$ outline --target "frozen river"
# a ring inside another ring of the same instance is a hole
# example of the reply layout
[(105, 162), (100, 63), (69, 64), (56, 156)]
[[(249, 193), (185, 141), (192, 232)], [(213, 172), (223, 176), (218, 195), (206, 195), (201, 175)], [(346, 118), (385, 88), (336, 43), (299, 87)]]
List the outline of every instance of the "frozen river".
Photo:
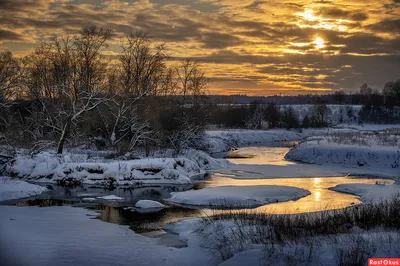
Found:
[[(188, 206), (169, 206), (165, 209), (155, 213), (141, 213), (132, 208), (138, 200), (147, 199), (162, 201), (170, 196), (171, 192), (185, 191), (191, 189), (198, 189), (222, 186), (247, 186), (270, 185), (293, 186), (309, 190), (311, 195), (292, 201), (269, 204), (247, 211), (280, 214), (288, 214), (319, 211), (346, 207), (360, 203), (359, 197), (353, 195), (336, 192), (328, 189), (339, 184), (357, 183), (370, 184), (381, 182), (390, 184), (394, 181), (375, 178), (345, 176), (331, 177), (315, 176), (311, 178), (279, 178), (279, 173), (276, 173), (277, 177), (263, 179), (261, 173), (249, 171), (252, 165), (257, 165), (257, 171), (264, 165), (293, 166), (297, 164), (284, 159), (285, 154), (289, 151), (290, 147), (244, 147), (228, 154), (229, 160), (236, 165), (234, 170), (229, 174), (215, 172), (205, 179), (197, 181), (192, 185), (177, 186), (171, 185), (166, 186), (160, 185), (143, 186), (139, 187), (106, 189), (98, 187), (81, 186), (75, 187), (63, 187), (51, 186), (52, 190), (33, 199), (28, 200), (7, 202), (2, 204), (16, 204), (20, 206), (29, 205), (58, 205), (71, 204), (77, 207), (84, 207), (101, 210), (100, 219), (113, 223), (128, 225), (136, 232), (149, 232), (158, 229), (164, 225), (184, 218), (201, 216), (226, 211), (224, 210), (213, 210)], [(113, 202), (102, 201), (94, 202), (86, 202), (82, 199), (89, 197), (96, 197), (106, 195), (115, 195), (124, 199), (123, 201)], [(245, 170), (240, 171), (242, 165)], [(258, 177), (253, 180), (252, 176)]]

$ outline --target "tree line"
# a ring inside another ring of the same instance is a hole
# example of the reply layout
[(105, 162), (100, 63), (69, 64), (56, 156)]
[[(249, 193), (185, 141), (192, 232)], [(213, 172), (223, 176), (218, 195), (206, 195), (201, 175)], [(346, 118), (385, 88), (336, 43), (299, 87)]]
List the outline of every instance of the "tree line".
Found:
[(179, 150), (193, 143), (202, 133), (205, 125), (204, 98), (207, 87), (207, 78), (197, 63), (189, 59), (178, 63), (171, 63), (165, 44), (155, 45), (146, 33), (139, 31), (124, 36), (118, 44), (119, 54), (111, 57), (105, 53), (113, 34), (112, 30), (95, 26), (84, 26), (77, 35), (66, 34), (41, 43), (28, 55), (20, 59), (15, 58), (10, 52), (0, 53), (0, 141), (7, 144), (31, 147), (56, 146), (58, 153), (62, 153), (66, 144), (78, 146), (88, 142), (93, 143), (98, 147), (112, 147), (122, 152), (130, 151), (137, 147), (144, 147), (148, 153), (152, 147), (170, 147)]

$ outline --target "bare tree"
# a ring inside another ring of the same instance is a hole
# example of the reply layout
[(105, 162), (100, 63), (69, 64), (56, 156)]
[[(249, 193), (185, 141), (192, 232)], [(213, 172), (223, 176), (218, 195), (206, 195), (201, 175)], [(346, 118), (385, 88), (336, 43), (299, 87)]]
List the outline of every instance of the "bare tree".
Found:
[(153, 132), (150, 128), (148, 120), (144, 117), (140, 117), (138, 113), (138, 105), (141, 99), (148, 95), (156, 95), (162, 91), (170, 88), (167, 81), (170, 81), (166, 64), (167, 57), (164, 45), (152, 45), (151, 41), (146, 33), (139, 31), (128, 35), (122, 39), (120, 45), (122, 52), (118, 59), (120, 69), (119, 74), (112, 74), (109, 82), (115, 82), (110, 87), (122, 88), (115, 92), (119, 95), (108, 104), (111, 115), (111, 124), (105, 128), (112, 128), (106, 131), (113, 147), (115, 147), (121, 142), (129, 142), (127, 150), (132, 150), (137, 144), (150, 139)]
[[(179, 63), (175, 68), (175, 70), (178, 82), (178, 87), (179, 91), (178, 92), (183, 98), (183, 103), (197, 104), (201, 96), (204, 96), (206, 88), (208, 82), (203, 71), (199, 70), (199, 64), (189, 59)], [(189, 101), (186, 100), (189, 99)]]
[(77, 125), (83, 119), (85, 114), (97, 108), (100, 104), (105, 102), (109, 99), (105, 93), (106, 87), (106, 78), (104, 70), (105, 63), (101, 54), (101, 49), (106, 47), (106, 41), (111, 35), (111, 30), (91, 26), (83, 28), (79, 35), (72, 38), (67, 35), (53, 39), (51, 42), (40, 44), (31, 56), (26, 59), (29, 66), (29, 75), (27, 85), (29, 88), (30, 94), (36, 101), (40, 103), (40, 109), (35, 111), (40, 113), (43, 120), (37, 119), (38, 127), (45, 127), (58, 136), (57, 152), (62, 154), (64, 146), (72, 127)]
[[(116, 148), (119, 143), (125, 141), (129, 141), (128, 147), (124, 147), (129, 151), (135, 148), (136, 144), (140, 143), (147, 139), (151, 139), (151, 135), (154, 133), (150, 126), (148, 121), (140, 116), (135, 106), (135, 102), (139, 100), (138, 98), (133, 99), (130, 101), (124, 98), (118, 97), (109, 102), (109, 112), (112, 116), (110, 120), (111, 122), (111, 130), (108, 134), (112, 146)], [(107, 125), (106, 128), (110, 128)]]
[(11, 96), (12, 92), (12, 89), (16, 87), (17, 85), (20, 72), (20, 65), (18, 61), (14, 58), (11, 52), (0, 53), (0, 101)]
[(90, 93), (99, 82), (98, 77), (104, 75), (105, 66), (103, 63), (102, 50), (108, 46), (107, 41), (112, 37), (112, 30), (108, 28), (103, 28), (91, 25), (85, 27), (81, 30), (79, 35), (75, 36), (73, 43), (74, 48), (76, 51), (78, 61), (77, 63), (77, 67), (80, 76), (78, 89), (85, 91)]
[(399, 80), (387, 82), (384, 86), (383, 90), (382, 92), (385, 97), (389, 96), (389, 97), (393, 98), (395, 104), (400, 105), (400, 79), (397, 79)]
[(176, 96), (170, 101), (170, 105), (165, 107), (160, 117), (160, 122), (167, 145), (171, 146), (178, 152), (182, 149), (195, 146), (197, 141), (204, 131), (205, 123), (208, 116), (207, 106), (201, 103), (201, 98), (205, 95), (208, 81), (204, 73), (200, 69), (199, 65), (191, 60), (186, 60), (176, 65), (170, 75), (166, 90), (170, 87), (174, 88), (171, 92)]
[(327, 125), (326, 117), (330, 111), (326, 104), (322, 103), (314, 106), (314, 113), (316, 121), (317, 126), (322, 127)]
[(364, 84), (360, 86), (360, 94), (366, 96), (370, 96), (373, 92), (372, 88), (370, 88), (365, 82)]
[(132, 94), (137, 97), (141, 95), (146, 95), (150, 93), (155, 94), (157, 93), (157, 88), (162, 80), (165, 67), (165, 62), (167, 58), (165, 51), (165, 46), (164, 44), (153, 46), (147, 34), (140, 31), (128, 35), (122, 40), (120, 45), (122, 52), (119, 57), (119, 61), (121, 68), (121, 78), (124, 95)]
[(178, 153), (183, 149), (193, 147), (195, 141), (199, 139), (204, 129), (202, 123), (199, 123), (189, 116), (185, 115), (179, 117), (174, 117), (178, 126), (173, 130), (168, 132), (167, 138), (170, 144), (174, 150)]

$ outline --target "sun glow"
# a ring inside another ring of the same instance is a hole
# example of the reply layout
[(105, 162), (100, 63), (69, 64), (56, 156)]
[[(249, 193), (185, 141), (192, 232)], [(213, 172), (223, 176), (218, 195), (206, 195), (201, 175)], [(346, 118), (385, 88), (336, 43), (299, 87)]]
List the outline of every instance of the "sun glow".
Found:
[(321, 49), (325, 47), (325, 41), (320, 37), (316, 37), (313, 43), (314, 45), (315, 43), (315, 48), (317, 49)]
[(298, 16), (300, 16), (309, 21), (314, 21), (318, 19), (318, 17), (313, 14), (313, 10), (309, 9), (307, 9), (302, 13), (297, 13)]
[(314, 13), (314, 10), (310, 9), (307, 9), (300, 13), (296, 13), (294, 14), (302, 19), (297, 23), (298, 27), (305, 28), (323, 29), (330, 30), (335, 30), (340, 31), (342, 32), (348, 30), (347, 26), (346, 26), (342, 24), (351, 23), (351, 21), (350, 20), (340, 19), (335, 19), (323, 17)]

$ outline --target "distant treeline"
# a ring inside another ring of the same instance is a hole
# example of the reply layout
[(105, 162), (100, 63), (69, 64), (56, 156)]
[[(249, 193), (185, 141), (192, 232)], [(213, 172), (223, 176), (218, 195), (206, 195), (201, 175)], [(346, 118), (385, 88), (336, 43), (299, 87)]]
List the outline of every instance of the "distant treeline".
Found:
[(394, 81), (390, 81), (385, 84), (382, 89), (372, 89), (365, 83), (361, 85), (359, 91), (355, 93), (346, 93), (341, 90), (328, 94), (318, 95), (320, 94), (308, 94), (293, 96), (258, 96), (236, 95), (223, 96), (219, 95), (210, 95), (209, 98), (214, 102), (222, 104), (249, 104), (257, 102), (258, 103), (274, 103), (278, 105), (312, 104), (335, 104), (358, 105), (383, 106), (400, 106), (400, 79)]
[(223, 104), (250, 104), (255, 102), (264, 103), (274, 103), (278, 105), (286, 105), (309, 104), (333, 104), (356, 105), (362, 105), (367, 104), (372, 101), (380, 104), (384, 106), (385, 100), (388, 104), (389, 102), (394, 104), (395, 100), (393, 97), (377, 94), (373, 94), (369, 96), (362, 95), (361, 93), (345, 94), (340, 94), (340, 95), (333, 93), (334, 94), (314, 95), (310, 94), (290, 96), (259, 96), (237, 95), (210, 95), (209, 97), (213, 102)]

